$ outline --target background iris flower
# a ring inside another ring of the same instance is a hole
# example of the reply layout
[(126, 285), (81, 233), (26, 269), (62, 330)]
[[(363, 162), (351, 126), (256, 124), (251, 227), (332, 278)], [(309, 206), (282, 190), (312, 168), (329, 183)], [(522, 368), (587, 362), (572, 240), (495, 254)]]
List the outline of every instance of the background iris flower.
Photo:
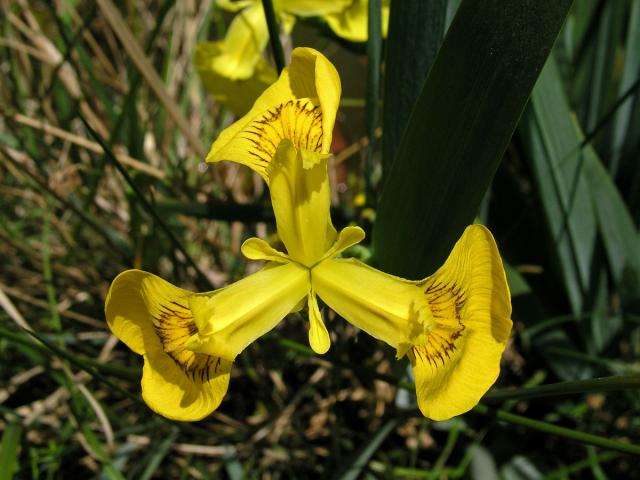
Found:
[[(246, 113), (260, 93), (277, 79), (277, 72), (265, 60), (263, 54), (269, 38), (264, 12), (261, 0), (233, 1), (218, 2), (218, 6), (229, 11), (238, 12), (231, 23), (223, 40), (199, 43), (196, 47), (195, 62), (197, 70), (206, 88), (218, 102), (238, 115)], [(273, 4), (284, 31), (290, 33), (296, 23), (296, 17), (322, 17), (337, 36), (353, 42), (363, 42), (367, 40), (367, 16), (368, 0), (342, 0), (334, 1), (312, 0), (299, 1), (293, 0), (279, 0)], [(386, 36), (389, 12), (389, 1), (384, 1), (382, 9), (382, 20), (383, 36)]]

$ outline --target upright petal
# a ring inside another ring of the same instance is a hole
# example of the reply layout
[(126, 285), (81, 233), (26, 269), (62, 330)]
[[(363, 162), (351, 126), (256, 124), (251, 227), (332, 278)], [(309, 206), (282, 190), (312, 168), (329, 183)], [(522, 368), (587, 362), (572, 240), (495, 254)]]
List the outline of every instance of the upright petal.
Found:
[(212, 145), (206, 161), (215, 162), (226, 160), (234, 161), (248, 166), (261, 175), (268, 182), (268, 167), (272, 160), (280, 143), (284, 139), (290, 140), (297, 149), (328, 154), (331, 144), (332, 132), (340, 96), (340, 79), (334, 67), (321, 53), (309, 48), (297, 48), (293, 51), (291, 64), (285, 68), (276, 82), (264, 91), (247, 114), (223, 131)]
[(311, 266), (321, 259), (336, 237), (336, 233), (331, 223), (330, 214), (330, 189), (327, 168), (327, 156), (312, 152), (303, 153), (295, 148), (289, 140), (283, 140), (277, 148), (273, 161), (268, 171), (270, 180), (270, 193), (279, 235), (286, 247), (290, 258), (307, 266)]
[(105, 312), (108, 324), (113, 333), (134, 351), (144, 356), (144, 365), (142, 383), (142, 396), (149, 407), (159, 414), (172, 419), (184, 421), (194, 421), (205, 417), (218, 407), (227, 390), (231, 363), (218, 357), (186, 351), (185, 344), (197, 330), (192, 313), (188, 307), (189, 300), (194, 294), (176, 287), (149, 273), (137, 270), (129, 270), (121, 274), (113, 281), (105, 303)]
[(424, 415), (435, 420), (444, 420), (468, 411), (475, 405), (498, 377), (501, 357), (511, 330), (511, 309), (510, 296), (500, 256), (491, 233), (484, 226), (472, 225), (466, 229), (443, 266), (420, 284), (430, 306), (436, 325), (425, 341), (410, 350), (409, 357), (414, 368), (419, 407)]
[(310, 284), (308, 270), (295, 263), (290, 262), (283, 264), (269, 264), (257, 273), (248, 276), (220, 290), (213, 296), (191, 296), (190, 305), (199, 332), (189, 340), (187, 347), (192, 351), (224, 358), (230, 361), (252, 342), (272, 329), (305, 298), (310, 289)]

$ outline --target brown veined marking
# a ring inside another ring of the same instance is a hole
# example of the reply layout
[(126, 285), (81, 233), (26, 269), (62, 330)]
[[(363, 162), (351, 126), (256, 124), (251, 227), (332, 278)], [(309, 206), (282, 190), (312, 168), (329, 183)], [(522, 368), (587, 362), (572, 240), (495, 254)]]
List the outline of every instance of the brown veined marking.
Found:
[(217, 373), (221, 362), (220, 358), (200, 353), (192, 352), (183, 348), (185, 342), (198, 331), (190, 309), (178, 302), (173, 301), (159, 306), (159, 316), (154, 316), (154, 329), (163, 347), (164, 352), (194, 381), (208, 382), (213, 374)]
[(322, 124), (322, 113), (320, 107), (308, 99), (297, 100), (290, 100), (268, 110), (259, 118), (250, 123), (245, 129), (243, 138), (251, 142), (254, 148), (249, 153), (255, 158), (257, 163), (266, 167), (271, 161), (281, 140), (286, 139), (290, 140), (296, 148), (314, 151), (320, 151), (322, 144), (323, 131)]
[(464, 291), (454, 282), (446, 283), (433, 280), (424, 291), (431, 309), (433, 317), (436, 321), (436, 326), (430, 333), (425, 344), (412, 347), (414, 355), (436, 368), (445, 365), (445, 356), (448, 361), (456, 348), (456, 342), (466, 328), (462, 322), (463, 309), (466, 301)]

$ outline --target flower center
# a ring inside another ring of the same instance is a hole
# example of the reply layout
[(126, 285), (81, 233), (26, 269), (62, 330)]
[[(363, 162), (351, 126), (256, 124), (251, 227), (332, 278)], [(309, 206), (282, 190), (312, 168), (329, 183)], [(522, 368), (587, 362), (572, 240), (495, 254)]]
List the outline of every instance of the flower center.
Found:
[(421, 331), (417, 327), (412, 329), (410, 336), (410, 344), (402, 344), (398, 350), (398, 358), (411, 351), (412, 360), (418, 359), (429, 364), (433, 367), (444, 366), (446, 361), (451, 360), (456, 351), (458, 341), (466, 327), (462, 322), (465, 300), (464, 291), (453, 281), (445, 282), (435, 279), (431, 279), (426, 283), (424, 292), (433, 322), (424, 328), (420, 323)]
[(285, 139), (290, 140), (297, 149), (318, 152), (322, 146), (323, 131), (322, 124), (322, 112), (320, 106), (315, 104), (311, 99), (288, 100), (287, 102), (271, 108), (248, 125), (243, 134), (245, 139), (250, 141), (253, 147), (249, 152), (254, 158), (259, 166), (265, 169), (271, 162), (281, 141)]
[(157, 312), (153, 317), (154, 330), (159, 339), (165, 353), (189, 376), (195, 381), (207, 382), (218, 373), (221, 363), (221, 359), (207, 354), (193, 352), (185, 348), (185, 343), (198, 332), (191, 310), (180, 302), (170, 301), (169, 303), (159, 305)]

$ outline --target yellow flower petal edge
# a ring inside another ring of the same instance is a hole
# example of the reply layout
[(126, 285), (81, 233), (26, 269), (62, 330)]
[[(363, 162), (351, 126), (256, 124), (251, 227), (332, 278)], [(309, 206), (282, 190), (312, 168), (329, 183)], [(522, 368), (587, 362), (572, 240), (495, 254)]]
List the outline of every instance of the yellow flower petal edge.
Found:
[(218, 358), (191, 352), (183, 348), (184, 343), (196, 329), (193, 317), (187, 307), (188, 298), (194, 294), (176, 287), (149, 273), (137, 270), (129, 270), (118, 275), (111, 285), (105, 304), (106, 319), (112, 332), (135, 352), (144, 356), (144, 364), (142, 382), (142, 396), (149, 407), (157, 413), (171, 419), (183, 421), (196, 421), (205, 417), (218, 407), (228, 388), (231, 362)]
[(291, 64), (283, 70), (278, 80), (261, 94), (249, 112), (233, 124), (225, 129), (213, 143), (207, 158), (208, 163), (226, 160), (237, 162), (248, 166), (258, 173), (268, 182), (268, 168), (282, 139), (290, 140), (297, 150), (305, 150), (325, 154), (329, 153), (334, 125), (341, 91), (340, 79), (333, 65), (319, 52), (310, 48), (297, 48), (293, 50)]
[(443, 266), (433, 275), (421, 281), (413, 282), (386, 274), (355, 260), (325, 260), (312, 269), (312, 287), (327, 305), (351, 323), (396, 348), (399, 357), (407, 355), (414, 369), (419, 407), (424, 415), (435, 420), (444, 420), (463, 413), (472, 408), (495, 381), (499, 373), (500, 360), (511, 330), (511, 309), (510, 296), (502, 263), (492, 235), (484, 226), (472, 225), (466, 229)]

